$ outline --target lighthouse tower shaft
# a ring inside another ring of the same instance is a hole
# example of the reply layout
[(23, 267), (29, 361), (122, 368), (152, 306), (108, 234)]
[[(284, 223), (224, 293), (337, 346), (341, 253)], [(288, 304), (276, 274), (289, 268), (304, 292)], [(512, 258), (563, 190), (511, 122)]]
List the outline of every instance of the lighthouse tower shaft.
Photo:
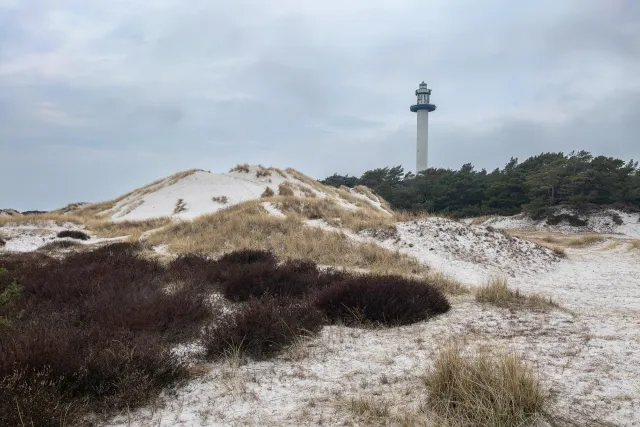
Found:
[(416, 155), (416, 173), (428, 169), (428, 125), (429, 113), (435, 111), (436, 107), (435, 105), (430, 103), (431, 89), (428, 89), (426, 83), (422, 82), (419, 87), (415, 92), (417, 99), (417, 103), (411, 106), (410, 110), (417, 113), (417, 132)]
[(428, 169), (428, 130), (429, 112), (426, 110), (419, 110), (417, 113), (417, 131), (416, 164), (416, 173)]

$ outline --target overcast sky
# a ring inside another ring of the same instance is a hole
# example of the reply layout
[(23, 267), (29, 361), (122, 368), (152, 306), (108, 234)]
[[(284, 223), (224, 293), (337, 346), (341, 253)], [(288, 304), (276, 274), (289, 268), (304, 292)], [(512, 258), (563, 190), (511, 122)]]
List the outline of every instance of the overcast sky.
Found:
[(403, 165), (407, 171), (415, 167), (416, 116), (409, 111), (418, 84), (423, 80), (433, 89), (432, 100), (439, 108), (430, 115), (429, 166), (457, 168), (466, 162), (489, 169), (504, 165), (512, 155), (523, 159), (543, 151), (587, 150), (597, 154), (640, 160), (640, 2), (636, 0), (353, 0), (0, 0), (0, 208), (53, 209), (75, 201), (105, 201), (168, 174), (195, 167), (222, 173), (239, 162), (296, 168), (317, 179), (337, 173), (356, 175), (376, 167)]

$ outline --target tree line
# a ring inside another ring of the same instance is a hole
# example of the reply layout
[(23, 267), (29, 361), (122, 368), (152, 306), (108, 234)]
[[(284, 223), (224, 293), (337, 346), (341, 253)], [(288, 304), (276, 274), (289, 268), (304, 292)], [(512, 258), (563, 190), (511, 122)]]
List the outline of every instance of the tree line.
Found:
[(349, 187), (365, 185), (387, 200), (394, 209), (413, 211), (423, 210), (450, 214), (456, 216), (472, 216), (490, 214), (512, 215), (524, 211), (537, 215), (543, 214), (549, 207), (564, 205), (575, 207), (601, 206), (605, 205), (629, 209), (640, 209), (640, 170), (637, 162), (602, 156), (595, 156), (585, 151), (568, 153), (542, 153), (520, 162), (513, 156), (504, 167), (488, 172), (484, 169), (477, 171), (471, 163), (464, 164), (459, 170), (439, 168), (430, 168), (416, 175), (411, 172), (405, 172), (401, 166), (378, 168), (364, 172), (360, 177), (335, 174), (319, 182), (338, 187), (342, 185)]

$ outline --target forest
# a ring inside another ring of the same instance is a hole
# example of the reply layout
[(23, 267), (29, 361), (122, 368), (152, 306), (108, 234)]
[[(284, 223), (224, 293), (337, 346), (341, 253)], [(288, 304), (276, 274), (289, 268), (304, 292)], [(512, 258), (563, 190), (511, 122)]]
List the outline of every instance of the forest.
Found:
[(394, 209), (409, 211), (423, 211), (443, 213), (458, 217), (494, 214), (510, 215), (525, 211), (535, 216), (543, 215), (550, 207), (562, 205), (580, 208), (610, 206), (628, 210), (640, 210), (640, 170), (637, 162), (602, 156), (594, 156), (586, 150), (567, 154), (560, 152), (535, 155), (522, 162), (512, 157), (503, 168), (497, 168), (489, 173), (484, 169), (477, 171), (471, 163), (464, 164), (459, 170), (430, 168), (416, 175), (411, 172), (405, 172), (401, 166), (378, 168), (364, 172), (360, 177), (335, 174), (319, 182), (338, 187), (342, 185), (349, 187), (365, 185), (387, 200)]

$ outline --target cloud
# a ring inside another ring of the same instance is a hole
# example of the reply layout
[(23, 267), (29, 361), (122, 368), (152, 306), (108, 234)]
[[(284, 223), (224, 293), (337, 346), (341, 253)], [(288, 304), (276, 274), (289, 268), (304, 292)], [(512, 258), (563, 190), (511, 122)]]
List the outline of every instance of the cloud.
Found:
[(408, 111), (417, 84), (424, 79), (431, 86), (438, 109), (430, 118), (430, 164), (453, 168), (470, 161), (479, 168), (502, 166), (512, 155), (522, 158), (542, 152), (581, 149), (623, 158), (640, 157), (637, 141), (640, 100), (640, 6), (629, 0), (542, 0), (531, 4), (501, 0), (474, 1), (468, 0), (366, 0), (339, 1), (281, 0), (195, 1), (159, 0), (124, 1), (30, 0), (22, 2), (0, 0), (0, 158), (8, 160), (0, 171), (2, 183), (21, 175), (21, 184), (4, 191), (0, 205), (22, 209), (50, 209), (78, 200), (104, 200), (172, 172), (193, 167), (223, 172), (238, 161), (296, 167), (319, 179), (334, 172), (358, 174), (370, 168), (399, 164), (414, 168), (415, 116)]

